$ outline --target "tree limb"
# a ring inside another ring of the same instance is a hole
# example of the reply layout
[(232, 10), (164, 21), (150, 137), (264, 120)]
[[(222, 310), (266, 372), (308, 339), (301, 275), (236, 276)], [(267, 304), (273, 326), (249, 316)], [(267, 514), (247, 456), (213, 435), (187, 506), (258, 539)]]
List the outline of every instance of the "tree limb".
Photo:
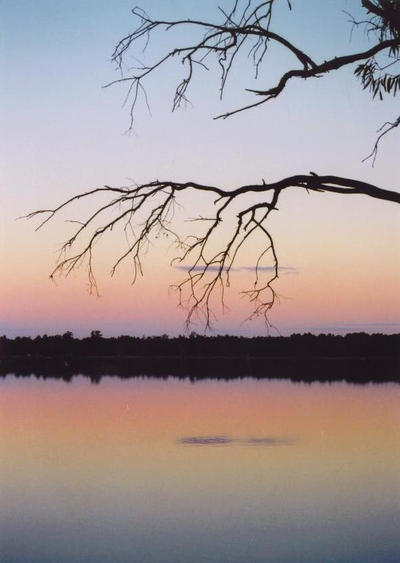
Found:
[(362, 163), (372, 158), (372, 166), (374, 166), (378, 152), (379, 144), (382, 138), (388, 133), (400, 125), (400, 116), (393, 122), (387, 122), (382, 125), (378, 130), (379, 135), (376, 140), (373, 148), (370, 154), (365, 157), (362, 161)]
[[(250, 301), (252, 309), (249, 319), (261, 316), (269, 326), (268, 313), (276, 301), (277, 295), (273, 285), (279, 276), (279, 262), (273, 238), (268, 228), (268, 219), (271, 212), (277, 210), (277, 204), (282, 191), (289, 188), (300, 188), (310, 192), (364, 195), (377, 199), (400, 204), (400, 193), (380, 188), (366, 182), (333, 175), (319, 175), (313, 173), (291, 176), (271, 183), (251, 184), (230, 189), (190, 182), (157, 181), (128, 188), (107, 186), (76, 195), (53, 209), (44, 209), (30, 213), (27, 218), (44, 217), (37, 228), (39, 229), (60, 212), (82, 198), (105, 192), (112, 196), (109, 202), (97, 208), (83, 221), (78, 221), (78, 227), (62, 246), (59, 259), (51, 275), (67, 275), (86, 262), (90, 287), (97, 292), (96, 279), (93, 266), (95, 245), (104, 236), (118, 226), (122, 227), (126, 235), (127, 247), (117, 258), (111, 269), (112, 276), (124, 260), (130, 258), (133, 265), (133, 282), (143, 273), (142, 260), (150, 242), (156, 237), (162, 236), (171, 239), (178, 254), (172, 262), (187, 272), (186, 277), (172, 288), (178, 292), (180, 306), (185, 308), (187, 313), (186, 321), (187, 329), (198, 320), (207, 328), (211, 326), (214, 314), (215, 297), (219, 295), (223, 309), (225, 292), (230, 285), (230, 277), (240, 260), (240, 255), (251, 247), (255, 237), (265, 242), (255, 263), (253, 288), (241, 291)], [(191, 190), (196, 193), (217, 196), (212, 205), (213, 213), (209, 218), (199, 217), (198, 221), (207, 225), (202, 233), (185, 237), (178, 233), (174, 221), (174, 210), (179, 194)], [(110, 209), (114, 211), (114, 218), (105, 221), (101, 220), (105, 213), (109, 216)], [(233, 202), (241, 202), (238, 212), (233, 210)], [(256, 203), (250, 204), (248, 198), (253, 194)], [(226, 217), (235, 218), (232, 227)], [(262, 267), (264, 263), (272, 264), (269, 268)]]
[[(238, 113), (261, 105), (279, 96), (292, 78), (309, 78), (318, 77), (360, 61), (371, 61), (379, 53), (390, 53), (400, 48), (400, 37), (397, 35), (387, 38), (380, 36), (377, 44), (364, 51), (334, 58), (318, 63), (308, 54), (296, 46), (286, 37), (270, 29), (272, 10), (275, 0), (256, 3), (255, 8), (249, 9), (255, 4), (250, 0), (243, 11), (240, 7), (240, 2), (235, 2), (232, 11), (228, 14), (222, 11), (226, 20), (220, 24), (195, 19), (177, 20), (158, 20), (150, 18), (143, 10), (136, 8), (131, 12), (140, 21), (135, 31), (127, 35), (117, 45), (112, 56), (122, 73), (124, 57), (129, 50), (136, 47), (139, 41), (146, 37), (146, 46), (152, 35), (158, 30), (170, 31), (182, 27), (190, 26), (202, 33), (202, 38), (188, 45), (184, 45), (167, 52), (149, 66), (142, 65), (138, 71), (110, 82), (106, 87), (118, 83), (129, 83), (128, 97), (132, 94), (130, 129), (133, 125), (133, 112), (141, 91), (145, 95), (143, 81), (171, 59), (180, 58), (181, 62), (187, 69), (187, 73), (175, 90), (173, 109), (178, 108), (182, 102), (187, 101), (187, 90), (193, 78), (195, 66), (205, 69), (204, 60), (214, 54), (221, 69), (221, 81), (220, 94), (222, 95), (234, 60), (247, 43), (257, 78), (259, 68), (270, 43), (275, 42), (291, 53), (300, 64), (301, 68), (293, 68), (284, 72), (276, 85), (265, 89), (249, 89), (245, 90), (263, 98), (219, 115), (215, 119), (224, 119)], [(374, 24), (379, 31), (379, 26)]]
[[(83, 263), (87, 264), (90, 287), (97, 291), (93, 262), (96, 243), (114, 229), (120, 227), (125, 235), (126, 247), (116, 259), (111, 270), (112, 276), (122, 262), (130, 258), (133, 265), (133, 282), (143, 273), (142, 260), (153, 239), (162, 236), (171, 239), (178, 253), (173, 263), (186, 272), (186, 277), (173, 287), (179, 294), (179, 304), (187, 310), (187, 327), (199, 320), (207, 329), (211, 326), (214, 314), (215, 295), (219, 296), (223, 309), (225, 305), (225, 292), (244, 252), (251, 247), (256, 237), (263, 244), (255, 261), (253, 286), (241, 291), (250, 301), (252, 308), (251, 318), (261, 316), (269, 326), (268, 314), (277, 299), (274, 283), (279, 275), (278, 256), (268, 222), (270, 214), (275, 211), (282, 192), (289, 188), (304, 189), (308, 192), (362, 195), (393, 203), (400, 204), (400, 193), (378, 187), (367, 182), (334, 175), (319, 175), (312, 172), (283, 178), (275, 182), (245, 185), (230, 189), (193, 182), (155, 181), (130, 187), (114, 187), (106, 186), (76, 195), (53, 209), (42, 209), (29, 214), (27, 218), (41, 217), (39, 229), (78, 200), (87, 197), (91, 200), (100, 194), (108, 194), (111, 200), (99, 206), (82, 221), (73, 221), (79, 225), (62, 247), (58, 261), (51, 275), (68, 275)], [(208, 60), (214, 57), (220, 71), (220, 96), (224, 91), (228, 77), (239, 54), (246, 50), (257, 77), (270, 43), (276, 43), (295, 59), (295, 66), (284, 71), (274, 87), (247, 90), (257, 97), (257, 101), (218, 116), (224, 118), (265, 103), (281, 94), (291, 79), (318, 77), (358, 62), (355, 74), (373, 96), (397, 92), (400, 88), (400, 73), (396, 73), (394, 66), (400, 63), (400, 4), (394, 0), (361, 0), (369, 15), (363, 22), (352, 23), (367, 25), (367, 32), (376, 34), (377, 43), (367, 50), (319, 62), (287, 38), (271, 29), (272, 10), (277, 0), (235, 0), (230, 11), (220, 10), (224, 20), (218, 24), (194, 19), (169, 21), (152, 19), (140, 8), (131, 11), (138, 20), (137, 28), (122, 39), (115, 48), (112, 58), (122, 73), (126, 54), (144, 41), (144, 49), (156, 31), (170, 32), (187, 26), (193, 30), (189, 44), (182, 43), (178, 34), (175, 48), (162, 53), (149, 65), (142, 64), (128, 75), (107, 84), (128, 83), (127, 99), (131, 99), (130, 124), (132, 129), (135, 107), (141, 95), (148, 101), (144, 84), (149, 77), (174, 58), (183, 64), (184, 75), (174, 91), (173, 110), (187, 100), (187, 92), (197, 69), (208, 70)], [(174, 213), (180, 194), (189, 191), (214, 197), (209, 216), (195, 218), (200, 230), (188, 236), (178, 233)], [(381, 138), (400, 124), (398, 120), (384, 125), (370, 155), (374, 163)], [(193, 39), (197, 30), (201, 34)]]

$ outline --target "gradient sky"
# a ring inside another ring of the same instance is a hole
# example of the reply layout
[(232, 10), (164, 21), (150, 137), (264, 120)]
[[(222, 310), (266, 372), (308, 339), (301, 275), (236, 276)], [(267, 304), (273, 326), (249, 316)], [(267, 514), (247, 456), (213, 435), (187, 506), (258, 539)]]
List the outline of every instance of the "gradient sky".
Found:
[[(59, 280), (56, 285), (48, 280), (60, 244), (71, 229), (62, 219), (35, 234), (35, 223), (14, 220), (34, 209), (51, 207), (76, 193), (104, 184), (119, 185), (165, 178), (196, 181), (233, 188), (245, 183), (273, 180), (296, 173), (334, 174), (362, 179), (388, 189), (399, 189), (398, 131), (384, 139), (375, 167), (361, 161), (371, 150), (379, 125), (399, 115), (395, 99), (373, 102), (347, 69), (317, 80), (292, 82), (280, 99), (225, 121), (212, 121), (212, 117), (247, 100), (244, 88), (254, 85), (244, 60), (240, 60), (220, 103), (216, 74), (202, 72), (191, 91), (193, 107), (171, 114), (171, 102), (180, 66), (169, 66), (149, 86), (151, 117), (143, 104), (138, 106), (133, 134), (123, 134), (129, 123), (128, 108), (121, 108), (126, 91), (118, 87), (103, 89), (102, 85), (117, 77), (109, 56), (117, 40), (136, 26), (129, 11), (135, 4), (129, 1), (1, 0), (0, 5), (2, 26), (0, 60), (2, 79), (0, 87), (1, 129), (1, 230), (0, 333), (15, 335), (71, 331), (81, 336), (96, 328), (107, 334), (175, 334), (183, 331), (184, 313), (176, 308), (176, 296), (168, 293), (168, 284), (180, 279), (183, 273), (169, 268), (165, 245), (152, 248), (145, 262), (145, 278), (132, 288), (128, 263), (113, 280), (108, 275), (114, 255), (124, 242), (114, 237), (99, 247), (96, 261), (101, 298), (89, 297), (84, 268), (68, 280)], [(271, 224), (282, 266), (295, 268), (284, 272), (276, 288), (282, 299), (270, 318), (283, 334), (308, 331), (347, 332), (353, 330), (392, 332), (400, 330), (400, 227), (398, 206), (360, 196), (309, 195), (293, 189), (284, 194)], [(319, 60), (365, 48), (368, 40), (360, 30), (352, 35), (347, 12), (360, 15), (359, 0), (294, 0), (292, 13), (282, 4), (276, 14), (275, 27)], [(243, 334), (264, 334), (262, 322), (241, 324), (251, 311), (247, 303), (237, 296), (237, 290), (252, 284), (248, 269), (240, 271), (227, 299), (231, 312), (218, 320), (216, 331)], [(213, 0), (145, 0), (141, 4), (149, 14), (170, 18), (192, 16), (217, 20), (217, 3)], [(279, 50), (266, 60), (259, 84), (271, 85), (289, 61)], [(185, 200), (188, 217), (202, 204)], [(149, 58), (165, 40), (161, 35), (148, 50)], [(86, 206), (61, 219), (83, 217)]]

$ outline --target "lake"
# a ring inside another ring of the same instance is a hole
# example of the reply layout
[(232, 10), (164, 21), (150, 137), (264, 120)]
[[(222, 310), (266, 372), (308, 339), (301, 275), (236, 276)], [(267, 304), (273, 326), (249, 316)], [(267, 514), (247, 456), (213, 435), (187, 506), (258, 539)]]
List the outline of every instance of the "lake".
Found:
[(2, 563), (109, 562), (171, 563), (198, 562), (394, 563), (400, 561), (400, 384), (296, 383), (284, 380), (239, 379), (230, 381), (141, 378), (123, 379), (104, 377), (97, 385), (84, 377), (75, 377), (70, 381), (8, 377), (0, 379), (0, 502), (0, 559)]

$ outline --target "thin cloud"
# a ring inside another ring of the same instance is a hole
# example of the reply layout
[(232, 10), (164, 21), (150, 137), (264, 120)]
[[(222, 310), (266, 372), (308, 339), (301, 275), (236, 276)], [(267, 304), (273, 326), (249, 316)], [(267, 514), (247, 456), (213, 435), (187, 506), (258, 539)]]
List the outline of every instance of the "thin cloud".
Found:
[[(194, 266), (192, 267), (183, 265), (179, 265), (174, 268), (183, 271), (188, 272), (189, 270), (193, 272), (200, 272), (204, 271), (204, 266)], [(280, 266), (278, 271), (286, 274), (298, 274), (299, 272), (297, 268), (293, 266)], [(239, 267), (234, 267), (230, 268), (230, 271), (247, 271), (256, 272), (256, 266), (241, 266)], [(274, 266), (260, 266), (257, 268), (258, 272), (274, 272), (275, 270)], [(220, 271), (220, 267), (216, 265), (211, 265), (207, 267), (208, 272)], [(225, 271), (228, 269), (224, 266), (223, 271)]]
[[(292, 266), (279, 266), (279, 271), (286, 272), (284, 271), (297, 272), (297, 268), (296, 268)], [(257, 269), (262, 272), (272, 272), (276, 269), (272, 266), (259, 266)], [(238, 270), (255, 271), (257, 267), (253, 266), (243, 266), (238, 268)]]
[(326, 326), (319, 325), (315, 326), (308, 327), (307, 330), (313, 331), (317, 331), (321, 333), (331, 332), (336, 333), (342, 333), (363, 332), (367, 331), (368, 332), (375, 331), (387, 333), (395, 332), (400, 329), (400, 323), (392, 322), (366, 322), (364, 323), (353, 323), (336, 325)]

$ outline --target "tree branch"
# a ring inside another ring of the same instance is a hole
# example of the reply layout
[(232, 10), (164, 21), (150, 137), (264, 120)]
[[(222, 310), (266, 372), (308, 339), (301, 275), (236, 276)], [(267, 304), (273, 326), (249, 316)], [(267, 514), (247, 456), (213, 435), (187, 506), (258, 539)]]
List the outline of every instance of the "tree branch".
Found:
[[(153, 34), (158, 30), (173, 31), (178, 28), (190, 26), (202, 33), (201, 38), (188, 45), (184, 45), (167, 52), (149, 66), (142, 65), (138, 70), (129, 76), (124, 76), (107, 84), (106, 87), (118, 83), (129, 83), (128, 97), (132, 94), (130, 129), (133, 125), (133, 111), (140, 94), (146, 95), (143, 83), (148, 76), (172, 59), (178, 58), (187, 69), (187, 73), (178, 85), (174, 93), (173, 110), (177, 109), (183, 101), (187, 101), (187, 91), (193, 78), (196, 64), (199, 68), (207, 69), (204, 64), (205, 59), (214, 54), (221, 71), (220, 95), (222, 96), (230, 71), (239, 52), (247, 45), (257, 77), (259, 68), (270, 43), (277, 43), (293, 55), (302, 67), (290, 69), (284, 72), (276, 85), (265, 89), (246, 89), (251, 93), (263, 98), (219, 115), (214, 119), (224, 119), (238, 113), (261, 105), (279, 96), (292, 78), (301, 78), (305, 79), (322, 76), (330, 72), (361, 61), (372, 61), (377, 54), (384, 52), (393, 52), (400, 48), (400, 37), (396, 35), (388, 38), (381, 34), (378, 43), (365, 51), (337, 57), (318, 63), (308, 54), (296, 46), (286, 37), (270, 29), (273, 4), (275, 0), (255, 3), (249, 0), (244, 10), (240, 8), (240, 3), (236, 1), (231, 12), (227, 14), (221, 10), (226, 20), (219, 24), (195, 19), (179, 20), (158, 20), (150, 18), (143, 10), (136, 8), (131, 12), (139, 21), (138, 27), (119, 42), (115, 48), (112, 58), (122, 72), (124, 56), (132, 48), (136, 48), (139, 41), (146, 37), (146, 46)], [(374, 28), (380, 30), (379, 24), (375, 23)]]
[(374, 166), (378, 152), (379, 145), (382, 138), (388, 133), (400, 125), (400, 115), (395, 122), (387, 122), (382, 125), (378, 130), (379, 135), (376, 140), (373, 148), (370, 154), (365, 157), (362, 161), (362, 163), (372, 158), (372, 166)]
[(279, 96), (285, 88), (290, 79), (297, 77), (305, 79), (314, 77), (319, 77), (332, 71), (362, 60), (368, 59), (378, 53), (396, 46), (400, 46), (400, 39), (395, 39), (381, 42), (373, 47), (366, 51), (355, 54), (338, 57), (336, 57), (321, 64), (312, 66), (311, 68), (293, 69), (283, 74), (277, 85), (266, 90), (246, 89), (248, 91), (264, 98), (263, 100), (254, 103), (220, 115), (214, 119), (224, 119), (242, 111), (258, 106)]
[[(254, 249), (255, 239), (262, 244), (255, 261), (253, 286), (242, 291), (252, 305), (251, 318), (262, 316), (268, 326), (268, 314), (277, 299), (275, 283), (279, 275), (279, 261), (273, 237), (269, 230), (269, 215), (275, 210), (282, 191), (289, 188), (304, 189), (308, 192), (362, 195), (393, 203), (400, 204), (400, 193), (378, 187), (367, 182), (334, 175), (319, 175), (312, 172), (281, 179), (272, 183), (251, 184), (229, 189), (192, 182), (156, 181), (130, 187), (117, 188), (106, 186), (76, 195), (53, 209), (43, 209), (29, 214), (26, 218), (40, 217), (39, 229), (74, 203), (83, 198), (95, 199), (98, 194), (108, 194), (111, 200), (100, 205), (82, 221), (73, 221), (78, 225), (68, 240), (63, 244), (58, 261), (51, 275), (68, 275), (85, 262), (87, 266), (90, 288), (98, 291), (93, 266), (96, 243), (118, 226), (125, 234), (126, 247), (117, 258), (111, 269), (112, 276), (123, 261), (130, 258), (133, 265), (133, 282), (143, 273), (142, 260), (152, 240), (161, 236), (171, 239), (178, 254), (173, 263), (186, 272), (186, 277), (173, 287), (179, 294), (179, 304), (187, 310), (187, 327), (199, 320), (207, 329), (211, 326), (214, 315), (216, 295), (225, 308), (225, 293), (230, 284), (231, 277), (247, 249)], [(230, 73), (239, 54), (246, 51), (257, 78), (266, 53), (271, 43), (277, 44), (295, 59), (294, 67), (282, 72), (276, 85), (263, 89), (247, 89), (257, 100), (217, 117), (224, 118), (265, 103), (281, 94), (291, 79), (318, 77), (358, 62), (355, 74), (374, 96), (400, 91), (400, 75), (394, 66), (400, 63), (400, 7), (394, 0), (361, 0), (368, 14), (365, 21), (352, 23), (366, 25), (368, 34), (374, 33), (378, 42), (367, 50), (319, 62), (284, 36), (271, 30), (272, 12), (276, 0), (235, 0), (230, 11), (220, 10), (224, 20), (218, 24), (195, 19), (154, 20), (138, 7), (131, 11), (139, 23), (134, 31), (121, 39), (115, 48), (112, 58), (123, 75), (108, 85), (125, 82), (128, 86), (127, 99), (131, 100), (130, 113), (130, 129), (133, 124), (134, 110), (141, 95), (148, 106), (145, 86), (147, 78), (174, 59), (178, 59), (184, 68), (183, 77), (176, 87), (173, 99), (173, 111), (187, 100), (187, 92), (197, 70), (208, 70), (208, 60), (214, 58), (220, 70), (220, 93), (222, 97)], [(187, 236), (178, 232), (174, 214), (180, 195), (191, 190), (200, 195), (213, 197), (210, 216), (195, 218), (199, 229)], [(178, 32), (175, 47), (162, 53), (149, 65), (142, 64), (127, 76), (123, 74), (124, 59), (131, 48), (145, 47), (157, 31)], [(376, 157), (381, 138), (400, 124), (400, 119), (384, 125), (371, 153), (365, 160)], [(189, 44), (182, 41), (178, 30), (189, 26), (193, 32)]]
[[(96, 242), (120, 225), (126, 236), (127, 247), (116, 260), (111, 269), (112, 276), (123, 261), (130, 258), (133, 265), (133, 284), (143, 272), (142, 261), (151, 241), (159, 236), (168, 237), (173, 243), (178, 256), (172, 262), (186, 271), (188, 276), (172, 287), (179, 293), (179, 305), (187, 310), (186, 325), (188, 329), (194, 323), (199, 321), (209, 329), (214, 318), (215, 300), (218, 295), (224, 310), (225, 304), (225, 293), (230, 284), (230, 276), (236, 269), (247, 248), (251, 248), (255, 237), (264, 242), (255, 263), (253, 287), (242, 291), (253, 307), (249, 319), (261, 316), (269, 326), (268, 313), (278, 298), (273, 284), (279, 276), (279, 263), (274, 241), (268, 227), (268, 219), (271, 212), (277, 210), (277, 203), (282, 191), (288, 188), (298, 188), (313, 192), (327, 192), (341, 194), (363, 195), (389, 202), (400, 203), (400, 193), (380, 188), (366, 182), (333, 175), (319, 175), (312, 173), (303, 175), (296, 175), (281, 179), (276, 182), (244, 185), (231, 190), (192, 182), (157, 181), (128, 188), (107, 186), (76, 195), (53, 209), (43, 209), (31, 213), (25, 218), (44, 217), (37, 228), (41, 228), (63, 210), (82, 198), (106, 192), (111, 196), (111, 200), (94, 211), (83, 221), (77, 221), (78, 227), (62, 246), (58, 262), (50, 276), (67, 275), (83, 264), (87, 265), (89, 284), (92, 290), (98, 291), (94, 269), (94, 253)], [(199, 217), (198, 222), (207, 226), (201, 234), (186, 236), (177, 233), (174, 221), (174, 207), (180, 194), (190, 190), (198, 194), (217, 196), (212, 205), (213, 212), (209, 218)], [(109, 216), (110, 209), (115, 211), (113, 219), (102, 221), (105, 213)], [(249, 204), (249, 198), (253, 194), (256, 203)], [(233, 227), (226, 218), (234, 218)], [(239, 211), (232, 206), (235, 201), (239, 207)], [(266, 263), (272, 265), (267, 268), (261, 266)]]

